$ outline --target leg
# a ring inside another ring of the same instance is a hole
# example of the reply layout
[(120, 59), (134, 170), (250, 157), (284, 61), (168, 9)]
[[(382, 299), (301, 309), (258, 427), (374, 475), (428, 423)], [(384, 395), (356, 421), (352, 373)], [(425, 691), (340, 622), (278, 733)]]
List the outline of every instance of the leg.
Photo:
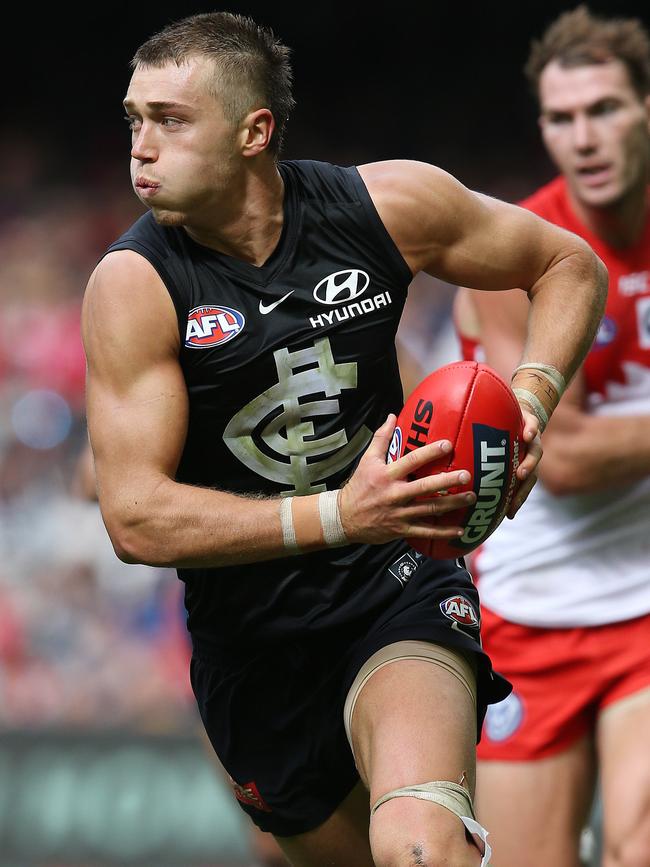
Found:
[(531, 761), (480, 761), (478, 765), (476, 806), (479, 820), (489, 829), (495, 864), (500, 867), (538, 867), (579, 867), (579, 842), (582, 829), (587, 819), (593, 793), (594, 763), (592, 745), (586, 736), (560, 754)]
[[(351, 727), (353, 748), (361, 777), (370, 791), (370, 799), (373, 804), (384, 794), (395, 789), (438, 780), (457, 782), (466, 780), (472, 793), (474, 783), (476, 722), (474, 705), (466, 689), (454, 674), (428, 661), (409, 659), (397, 659), (376, 671), (364, 686), (357, 700)], [(376, 867), (401, 867), (445, 865), (452, 867), (479, 867), (482, 858), (477, 848), (467, 839), (464, 826), (458, 817), (441, 805), (409, 797), (387, 800), (373, 815), (370, 826), (370, 843)]]
[(650, 867), (650, 754), (647, 743), (650, 726), (650, 689), (646, 689), (608, 706), (601, 714), (598, 723), (597, 743), (600, 763), (604, 822), (604, 850), (603, 867)]
[(315, 830), (291, 837), (275, 837), (293, 867), (374, 867), (368, 840), (369, 805), (367, 792), (360, 782), (329, 819)]
[(271, 833), (263, 832), (253, 825), (251, 831), (251, 847), (255, 857), (255, 864), (259, 867), (286, 867), (289, 863), (283, 854), (281, 849)]

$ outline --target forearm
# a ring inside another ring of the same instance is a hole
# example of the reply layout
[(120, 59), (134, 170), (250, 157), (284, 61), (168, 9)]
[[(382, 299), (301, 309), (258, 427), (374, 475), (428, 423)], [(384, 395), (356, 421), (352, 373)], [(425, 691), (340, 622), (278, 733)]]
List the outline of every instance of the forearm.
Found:
[[(105, 518), (113, 544), (120, 559), (151, 565), (191, 568), (196, 567), (212, 567), (261, 561), (283, 557), (296, 552), (286, 549), (280, 514), (281, 498), (247, 497), (216, 490), (180, 484), (170, 479), (161, 479), (146, 495), (142, 489), (136, 494), (124, 492), (119, 503), (111, 510), (106, 510)], [(301, 498), (297, 511), (301, 515), (299, 537), (302, 551), (325, 547), (318, 516), (318, 494)], [(307, 514), (307, 523), (301, 519)]]
[(466, 484), (470, 474), (463, 470), (443, 471), (417, 477), (419, 470), (448, 454), (452, 446), (447, 440), (426, 444), (388, 464), (385, 459), (396, 420), (391, 414), (375, 434), (349, 481), (339, 490), (292, 498), (245, 497), (225, 492), (179, 484), (156, 468), (138, 473), (137, 462), (129, 466), (98, 463), (98, 489), (104, 520), (116, 552), (122, 561), (189, 568), (212, 567), (264, 561), (319, 549), (359, 543), (380, 544), (399, 538), (449, 538), (462, 535), (462, 527), (439, 524), (434, 519), (475, 501), (474, 493), (448, 493)]
[(636, 482), (650, 474), (650, 416), (635, 416), (619, 417), (586, 415), (578, 410), (559, 408), (544, 437), (544, 457), (540, 465), (540, 477), (551, 492), (560, 495), (590, 493), (625, 484)]
[(599, 324), (603, 314), (607, 295), (607, 272), (601, 261), (587, 250), (578, 250), (555, 261), (529, 291), (530, 305), (527, 337), (521, 360), (543, 362), (553, 365), (562, 373), (567, 383), (571, 380), (592, 345)]

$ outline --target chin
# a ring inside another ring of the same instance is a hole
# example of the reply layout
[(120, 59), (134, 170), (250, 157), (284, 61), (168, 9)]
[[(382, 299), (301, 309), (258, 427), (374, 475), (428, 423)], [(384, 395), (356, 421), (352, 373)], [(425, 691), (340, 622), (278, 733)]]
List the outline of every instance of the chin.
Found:
[(167, 210), (158, 208), (152, 208), (152, 214), (156, 222), (160, 225), (170, 227), (175, 227), (184, 225), (186, 221), (184, 214), (180, 212)]
[(579, 190), (577, 198), (584, 206), (605, 209), (616, 206), (620, 202), (623, 197), (621, 190), (613, 187), (604, 187), (601, 189), (593, 189)]

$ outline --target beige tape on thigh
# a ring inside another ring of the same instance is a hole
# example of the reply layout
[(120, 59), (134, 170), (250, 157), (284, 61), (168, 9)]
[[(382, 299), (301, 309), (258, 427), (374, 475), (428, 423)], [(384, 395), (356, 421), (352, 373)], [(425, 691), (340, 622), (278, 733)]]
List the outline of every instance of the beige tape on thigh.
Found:
[(405, 787), (390, 791), (379, 798), (371, 809), (371, 817), (381, 805), (390, 800), (400, 797), (410, 797), (435, 803), (449, 810), (459, 818), (469, 833), (474, 844), (482, 855), (481, 867), (488, 867), (491, 856), (491, 848), (487, 841), (488, 833), (476, 820), (471, 797), (469, 793), (462, 785), (449, 781), (442, 780)]
[(384, 666), (401, 659), (426, 660), (450, 672), (461, 682), (467, 691), (475, 709), (477, 700), (475, 660), (468, 654), (426, 641), (404, 640), (390, 644), (382, 648), (370, 657), (361, 668), (348, 692), (344, 708), (344, 723), (348, 740), (352, 749), (351, 724), (356, 702), (362, 690), (374, 673)]

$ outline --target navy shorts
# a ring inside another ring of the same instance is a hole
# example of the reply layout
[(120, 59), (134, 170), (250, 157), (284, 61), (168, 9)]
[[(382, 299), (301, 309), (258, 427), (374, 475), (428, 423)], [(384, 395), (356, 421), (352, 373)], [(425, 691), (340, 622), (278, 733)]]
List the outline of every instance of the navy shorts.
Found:
[(476, 654), (478, 687), (477, 734), (480, 730), (487, 705), (502, 700), (510, 691), (510, 683), (494, 672), (479, 643), (479, 597), (468, 572), (458, 562), (422, 559), (414, 572), (409, 564), (408, 579), (399, 598), (380, 615), (325, 634), (317, 633), (277, 646), (260, 648), (244, 655), (208, 649), (195, 642), (191, 665), (191, 682), (207, 734), (230, 779), (238, 803), (261, 829), (279, 836), (292, 836), (316, 828), (331, 815), (359, 780), (344, 728), (343, 709), (348, 690), (363, 663), (379, 649), (400, 640), (426, 640)]

